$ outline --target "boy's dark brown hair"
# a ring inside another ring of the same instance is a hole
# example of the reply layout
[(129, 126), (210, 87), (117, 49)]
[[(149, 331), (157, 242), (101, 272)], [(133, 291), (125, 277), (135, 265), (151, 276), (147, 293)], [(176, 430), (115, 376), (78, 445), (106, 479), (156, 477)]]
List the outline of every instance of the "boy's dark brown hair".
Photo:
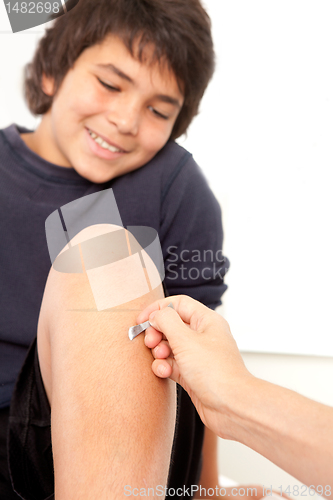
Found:
[(58, 18), (40, 41), (33, 60), (26, 68), (25, 81), (25, 95), (29, 108), (33, 114), (45, 114), (52, 106), (52, 98), (42, 91), (42, 74), (51, 77), (55, 80), (55, 92), (58, 90), (65, 76), (76, 60), (86, 48), (102, 42), (109, 33), (116, 34), (122, 39), (133, 57), (135, 42), (139, 41), (138, 50), (135, 55), (142, 63), (144, 56), (144, 49), (147, 44), (153, 44), (154, 48), (153, 61), (166, 61), (174, 73), (180, 86), (184, 92), (184, 103), (170, 136), (174, 140), (186, 131), (193, 118), (198, 112), (200, 101), (214, 71), (214, 54), (210, 20), (199, 0), (80, 0), (76, 7), (70, 9), (72, 0), (67, 1), (68, 13)]

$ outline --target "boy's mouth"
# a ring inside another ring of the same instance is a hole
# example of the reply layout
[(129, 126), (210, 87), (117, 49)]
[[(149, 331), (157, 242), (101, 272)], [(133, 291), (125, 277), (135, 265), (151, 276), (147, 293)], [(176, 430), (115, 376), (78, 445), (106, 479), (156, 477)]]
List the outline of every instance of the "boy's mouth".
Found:
[(125, 153), (126, 151), (117, 147), (113, 145), (107, 141), (102, 137), (98, 135), (94, 132), (88, 128), (87, 129), (87, 130), (92, 139), (101, 147), (110, 151), (114, 153)]

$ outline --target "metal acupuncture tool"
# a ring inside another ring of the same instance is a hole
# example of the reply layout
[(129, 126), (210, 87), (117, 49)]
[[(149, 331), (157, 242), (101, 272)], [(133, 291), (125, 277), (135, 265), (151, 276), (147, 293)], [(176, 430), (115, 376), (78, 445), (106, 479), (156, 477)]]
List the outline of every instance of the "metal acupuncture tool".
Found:
[[(146, 322), (130, 327), (128, 333), (129, 339), (132, 340), (147, 329), (151, 325), (149, 321), (146, 321)], [(174, 309), (174, 308), (171, 302), (167, 307), (170, 307)]]

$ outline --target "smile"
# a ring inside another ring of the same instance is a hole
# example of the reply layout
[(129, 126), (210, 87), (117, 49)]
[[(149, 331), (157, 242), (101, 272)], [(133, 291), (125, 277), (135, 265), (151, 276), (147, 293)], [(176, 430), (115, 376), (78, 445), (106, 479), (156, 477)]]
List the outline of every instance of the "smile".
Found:
[(87, 129), (90, 135), (95, 142), (104, 149), (106, 149), (114, 153), (121, 153), (125, 151), (120, 149), (119, 149), (112, 145), (108, 143), (103, 139), (95, 133), (88, 129)]

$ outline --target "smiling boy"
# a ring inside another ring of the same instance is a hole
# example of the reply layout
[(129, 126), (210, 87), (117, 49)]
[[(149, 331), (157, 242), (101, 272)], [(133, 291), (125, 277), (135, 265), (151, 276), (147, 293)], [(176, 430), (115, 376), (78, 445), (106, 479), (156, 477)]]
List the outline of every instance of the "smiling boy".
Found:
[[(116, 35), (109, 35), (101, 43), (88, 48), (78, 57), (73, 68), (69, 70), (53, 100), (51, 110), (43, 116), (43, 120), (36, 131), (21, 136), (27, 145), (41, 157), (52, 163), (66, 167), (73, 167), (83, 177), (95, 183), (103, 183), (136, 169), (149, 162), (167, 142), (184, 101), (183, 95), (176, 78), (165, 62), (161, 61), (150, 66), (148, 62), (153, 56), (153, 47), (148, 46), (145, 50), (147, 65), (133, 58), (120, 38)], [(54, 96), (54, 78), (44, 75), (42, 79), (43, 92), (49, 96)]]
[[(8, 406), (11, 401), (9, 458), (14, 489), (24, 498), (45, 498), (53, 494), (52, 452), (54, 462), (56, 499), (119, 498), (130, 479), (132, 486), (166, 484), (173, 488), (197, 484), (203, 428), (186, 393), (178, 390), (178, 412), (175, 420), (175, 388), (155, 379), (150, 370), (149, 353), (140, 338), (130, 346), (124, 332), (134, 323), (138, 311), (157, 298), (161, 291), (153, 292), (116, 314), (73, 314), (78, 303), (92, 311), (94, 306), (85, 280), (51, 272), (45, 289), (50, 264), (45, 241), (44, 222), (51, 213), (71, 201), (112, 187), (124, 226), (151, 226), (159, 233), (166, 269), (165, 287), (170, 294), (185, 293), (215, 308), (225, 288), (223, 281), (228, 262), (198, 262), (196, 279), (183, 278), (178, 271), (184, 250), (202, 255), (208, 249), (216, 256), (221, 249), (222, 235), (220, 209), (192, 156), (173, 141), (185, 132), (198, 110), (199, 103), (213, 72), (214, 60), (209, 19), (198, 0), (82, 0), (68, 14), (58, 19), (41, 41), (26, 76), (26, 98), (31, 111), (42, 116), (40, 124), (34, 132), (12, 125), (0, 133), (1, 209), (9, 215), (0, 222), (4, 244), (1, 250), (4, 295), (1, 308), (0, 416), (5, 427), (8, 419)], [(205, 457), (201, 480), (205, 486), (216, 487), (217, 471)], [(2, 464), (1, 498), (18, 498), (9, 484), (8, 472)], [(163, 435), (151, 432), (161, 420), (165, 422)], [(204, 449), (215, 448), (212, 438), (208, 433)], [(24, 365), (13, 396), (14, 381), (24, 360)], [(35, 339), (39, 311), (38, 352)], [(52, 451), (50, 439), (50, 411), (52, 424)], [(172, 253), (172, 274), (167, 268)]]

